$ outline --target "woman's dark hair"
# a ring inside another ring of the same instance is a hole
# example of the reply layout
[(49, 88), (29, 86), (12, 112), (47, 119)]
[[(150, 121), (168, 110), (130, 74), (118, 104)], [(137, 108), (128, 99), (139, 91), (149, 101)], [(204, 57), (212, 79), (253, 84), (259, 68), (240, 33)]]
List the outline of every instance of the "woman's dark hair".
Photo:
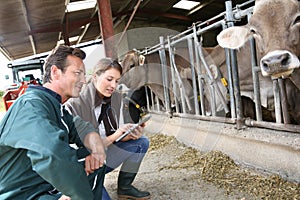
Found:
[(103, 58), (101, 59), (100, 59), (96, 65), (95, 65), (93, 70), (93, 74), (100, 75), (106, 71), (107, 70), (111, 68), (113, 68), (117, 70), (122, 74), (122, 67), (119, 63), (119, 62), (110, 58)]
[(51, 68), (54, 64), (55, 65), (64, 72), (67, 66), (67, 57), (70, 55), (72, 55), (82, 59), (82, 60), (85, 59), (86, 55), (85, 52), (78, 48), (74, 48), (69, 46), (64, 45), (60, 45), (53, 49), (52, 51), (47, 58), (44, 64), (44, 72), (43, 83), (51, 82)]

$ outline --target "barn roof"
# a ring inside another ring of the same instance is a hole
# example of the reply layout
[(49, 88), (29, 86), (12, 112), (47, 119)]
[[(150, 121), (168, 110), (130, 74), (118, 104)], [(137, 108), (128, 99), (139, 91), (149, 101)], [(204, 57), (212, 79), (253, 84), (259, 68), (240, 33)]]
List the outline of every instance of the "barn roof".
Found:
[[(79, 44), (101, 38), (101, 35), (98, 16), (98, 7), (96, 3), (92, 8), (73, 12), (66, 12), (66, 5), (71, 2), (78, 2), (78, 0), (5, 0), (1, 0), (0, 13), (0, 50), (9, 60), (13, 60), (46, 52), (56, 46), (58, 41), (69, 41), (71, 45)], [(194, 0), (201, 3), (192, 10), (185, 10), (172, 7), (180, 0), (144, 0), (141, 1), (128, 29), (146, 26), (153, 26), (171, 28), (178, 31), (182, 31), (196, 22), (204, 21), (224, 11), (225, 11), (225, 1), (215, 0)], [(113, 22), (114, 33), (121, 33), (124, 29), (124, 24), (127, 24), (139, 0), (110, 0)], [(246, 0), (232, 0), (233, 6), (246, 2)]]

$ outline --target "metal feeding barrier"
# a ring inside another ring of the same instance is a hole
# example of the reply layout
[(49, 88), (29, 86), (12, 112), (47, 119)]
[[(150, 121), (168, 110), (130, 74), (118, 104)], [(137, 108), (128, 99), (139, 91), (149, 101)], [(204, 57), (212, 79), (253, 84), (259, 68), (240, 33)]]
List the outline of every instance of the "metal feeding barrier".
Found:
[[(255, 110), (256, 120), (243, 117), (243, 112), (238, 69), (239, 70), (237, 59), (236, 50), (224, 49), (226, 59), (228, 98), (228, 103), (221, 91), (220, 86), (216, 81), (205, 56), (205, 49), (202, 45), (203, 40), (202, 35), (207, 32), (220, 27), (224, 29), (233, 26), (235, 22), (247, 17), (248, 22), (252, 14), (253, 6), (249, 7), (255, 0), (250, 0), (242, 4), (238, 5), (233, 10), (231, 1), (225, 1), (226, 11), (210, 19), (200, 23), (195, 23), (185, 31), (176, 35), (164, 37), (159, 37), (159, 44), (143, 49), (139, 53), (146, 56), (153, 53), (159, 53), (161, 63), (164, 94), (164, 110), (162, 111), (160, 106), (150, 108), (149, 101), (147, 97), (147, 107), (150, 112), (169, 113), (174, 116), (195, 119), (205, 120), (235, 124), (238, 129), (248, 126), (252, 126), (300, 133), (300, 125), (290, 124), (286, 93), (284, 85), (284, 79), (279, 78), (273, 79), (274, 109), (275, 107), (276, 122), (267, 122), (262, 120), (261, 97), (259, 83), (260, 79), (259, 77), (260, 69), (257, 64), (255, 40), (250, 38), (251, 59), (253, 86), (253, 99), (255, 103)], [(192, 98), (186, 95), (188, 88), (184, 85), (176, 61), (177, 45), (184, 45), (188, 53), (189, 66), (191, 77)], [(216, 103), (217, 97), (225, 113), (230, 113), (230, 117), (225, 117), (224, 113), (220, 116)], [(175, 95), (174, 102), (171, 102), (170, 91)], [(151, 102), (154, 102), (154, 96), (151, 92)], [(171, 74), (169, 76), (167, 70), (170, 67)], [(206, 112), (209, 106), (210, 113)], [(248, 6), (248, 9), (241, 9)], [(167, 66), (168, 61), (170, 66)]]

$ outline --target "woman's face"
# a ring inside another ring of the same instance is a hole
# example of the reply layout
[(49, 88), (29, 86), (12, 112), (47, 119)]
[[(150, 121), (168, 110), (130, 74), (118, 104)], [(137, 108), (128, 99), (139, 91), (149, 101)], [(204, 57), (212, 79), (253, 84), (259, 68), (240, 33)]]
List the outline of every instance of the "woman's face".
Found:
[(99, 96), (103, 98), (104, 97), (111, 97), (112, 94), (115, 90), (118, 84), (119, 79), (121, 78), (121, 74), (120, 73), (117, 69), (113, 68), (110, 68), (100, 75), (99, 76), (95, 75), (94, 80), (94, 84), (97, 90)]

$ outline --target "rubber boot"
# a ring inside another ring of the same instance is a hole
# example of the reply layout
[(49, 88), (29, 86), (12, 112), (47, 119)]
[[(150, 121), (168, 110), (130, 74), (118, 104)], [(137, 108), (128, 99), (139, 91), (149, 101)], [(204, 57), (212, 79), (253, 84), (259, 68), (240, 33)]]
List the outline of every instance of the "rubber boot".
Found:
[(132, 187), (132, 182), (133, 182), (136, 176), (136, 173), (133, 173), (120, 171), (118, 179), (118, 191), (117, 189), (118, 199), (121, 200), (125, 200), (129, 199), (136, 200), (143, 200), (150, 199), (150, 193), (146, 191), (141, 191), (136, 188), (133, 185)]

